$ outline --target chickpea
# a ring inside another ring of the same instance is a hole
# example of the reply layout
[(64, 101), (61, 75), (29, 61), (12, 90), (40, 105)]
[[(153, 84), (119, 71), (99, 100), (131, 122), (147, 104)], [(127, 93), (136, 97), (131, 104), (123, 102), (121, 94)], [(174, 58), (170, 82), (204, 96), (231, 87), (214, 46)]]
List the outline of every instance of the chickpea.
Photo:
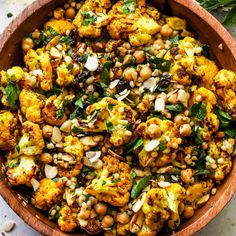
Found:
[(123, 64), (127, 64), (131, 62), (132, 58), (133, 57), (129, 54), (128, 54), (124, 57)]
[(181, 177), (182, 181), (183, 181), (187, 184), (191, 183), (192, 179), (192, 175), (193, 175), (192, 169), (188, 168), (189, 169), (181, 170)]
[(53, 158), (51, 154), (49, 153), (42, 153), (40, 157), (41, 161), (45, 164), (48, 164), (52, 162), (53, 160)]
[(107, 211), (107, 206), (103, 203), (99, 202), (101, 203), (96, 203), (98, 204), (94, 205), (94, 208), (97, 214), (100, 215), (105, 215), (105, 214)]
[(130, 220), (130, 219), (129, 215), (125, 212), (121, 213), (118, 213), (117, 216), (117, 222), (118, 222), (122, 224), (127, 224)]
[(190, 218), (194, 215), (194, 211), (193, 207), (189, 206), (186, 206), (184, 210), (184, 213), (183, 214), (185, 218)]
[(125, 69), (123, 74), (125, 79), (129, 81), (135, 81), (137, 78), (138, 74), (136, 70), (132, 67), (129, 67)]
[(135, 59), (137, 63), (143, 63), (146, 58), (145, 55), (144, 51), (140, 50), (138, 50), (133, 53), (135, 54), (133, 54)]
[(189, 122), (189, 118), (183, 115), (179, 114), (180, 115), (175, 116), (174, 121), (179, 128), (180, 126)]
[(157, 138), (161, 136), (162, 132), (160, 128), (155, 124), (151, 124), (148, 128), (148, 133), (151, 138)]
[(179, 130), (181, 135), (185, 137), (190, 136), (192, 132), (192, 130), (190, 124), (184, 124), (180, 126)]
[(77, 63), (73, 63), (73, 66), (72, 71), (73, 75), (76, 75), (80, 73), (81, 69), (80, 65)]
[(70, 7), (66, 9), (65, 15), (67, 19), (74, 19), (76, 12), (74, 8), (72, 7)]
[(33, 44), (33, 40), (32, 39), (28, 37), (28, 38), (23, 39), (22, 44), (22, 48), (25, 53), (31, 49), (32, 49), (34, 45)]
[(52, 136), (53, 128), (53, 127), (49, 125), (45, 125), (44, 127), (43, 125), (42, 133), (43, 131), (43, 136), (46, 138), (50, 138)]
[(113, 218), (109, 215), (106, 215), (103, 219), (101, 223), (104, 228), (108, 228), (112, 226), (114, 222)]
[(158, 45), (160, 48), (160, 49), (164, 49), (165, 47), (164, 43), (162, 39), (158, 39), (154, 41), (154, 44)]
[(38, 39), (40, 36), (40, 32), (37, 28), (32, 34), (32, 36), (34, 39)]
[(140, 76), (143, 81), (149, 79), (151, 77), (152, 73), (152, 71), (150, 67), (149, 66), (145, 66), (141, 69), (140, 74)]
[(57, 8), (59, 9), (54, 10), (53, 15), (54, 13), (54, 18), (60, 20), (58, 19), (63, 19), (64, 17), (64, 10), (61, 8)]
[(173, 32), (172, 28), (169, 28), (171, 27), (167, 24), (163, 25), (161, 30), (160, 33), (162, 36), (167, 37), (171, 36)]

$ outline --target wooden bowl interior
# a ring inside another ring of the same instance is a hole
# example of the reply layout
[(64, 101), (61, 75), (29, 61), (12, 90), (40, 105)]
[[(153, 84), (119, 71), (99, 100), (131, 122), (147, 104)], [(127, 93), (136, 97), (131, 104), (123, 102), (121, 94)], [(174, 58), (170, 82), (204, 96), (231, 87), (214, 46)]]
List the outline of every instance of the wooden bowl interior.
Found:
[[(202, 42), (211, 45), (211, 52), (214, 59), (220, 67), (236, 71), (236, 46), (234, 41), (223, 27), (208, 13), (192, 1), (178, 0), (169, 0), (163, 5), (168, 14), (172, 14), (186, 19), (189, 25), (197, 34)], [(8, 28), (0, 37), (0, 69), (6, 69), (13, 65), (17, 65), (22, 64), (22, 52), (20, 46), (21, 39), (26, 36), (36, 28), (40, 28), (47, 19), (50, 12), (59, 5), (62, 5), (66, 0), (59, 1), (55, 0), (43, 0), (36, 1), (25, 10)], [(18, 192), (10, 188), (4, 178), (4, 172), (2, 168), (2, 158), (0, 158), (0, 193), (9, 205), (25, 222), (44, 235), (62, 236), (63, 235), (87, 235), (82, 233), (65, 234), (58, 229), (57, 225), (49, 221), (46, 216), (36, 209), (30, 204), (25, 205), (24, 200)], [(235, 192), (236, 180), (236, 166), (234, 162), (231, 173), (227, 177), (225, 181), (218, 188), (217, 194), (211, 198), (205, 206), (196, 211), (195, 215), (189, 220), (183, 222), (177, 231), (175, 235), (191, 235), (202, 228), (211, 220), (215, 217), (230, 199)], [(162, 1), (151, 1), (154, 5), (158, 3), (165, 3)], [(222, 43), (224, 50), (219, 50), (218, 45)]]

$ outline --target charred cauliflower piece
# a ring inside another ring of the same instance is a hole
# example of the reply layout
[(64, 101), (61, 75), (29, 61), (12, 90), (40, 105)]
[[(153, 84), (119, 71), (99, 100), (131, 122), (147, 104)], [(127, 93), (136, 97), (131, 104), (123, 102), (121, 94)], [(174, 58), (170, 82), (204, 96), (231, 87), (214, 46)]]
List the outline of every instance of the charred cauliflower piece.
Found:
[(220, 70), (214, 79), (216, 90), (216, 92), (222, 103), (222, 105), (229, 113), (233, 118), (235, 121), (236, 119), (236, 74), (232, 71), (227, 70), (223, 69), (224, 70)]
[(44, 51), (44, 48), (40, 48), (36, 50), (30, 49), (24, 57), (24, 61), (28, 70), (34, 72), (32, 71), (39, 70), (37, 73), (38, 74), (37, 77), (40, 82), (40, 85), (43, 90), (47, 91), (51, 89), (52, 89), (53, 85), (52, 78), (52, 67), (51, 65), (49, 53), (46, 51)]
[(123, 207), (128, 203), (130, 194), (129, 191), (132, 186), (132, 182), (130, 174), (129, 165), (123, 162), (121, 162), (115, 158), (110, 156), (103, 157), (103, 168), (96, 171), (97, 176), (92, 182), (86, 189), (87, 193), (88, 193), (96, 197), (100, 201), (108, 202), (110, 204), (114, 206), (118, 206)]
[(134, 1), (121, 0), (115, 4), (112, 9), (109, 13), (109, 19), (110, 21), (107, 27), (108, 31), (110, 35), (113, 39), (121, 39), (119, 38), (125, 39), (129, 38), (131, 45), (135, 46), (139, 46), (147, 44), (152, 38), (152, 36), (161, 30), (161, 28), (156, 21), (160, 16), (159, 12), (155, 8), (148, 6), (146, 6), (145, 1), (142, 0)]
[(57, 76), (56, 83), (60, 86), (66, 86), (70, 85), (74, 78), (73, 74), (69, 71), (68, 66), (64, 63), (62, 63), (59, 67), (58, 66), (56, 70), (57, 72)]
[(186, 204), (191, 206), (195, 209), (200, 208), (198, 207), (202, 206), (202, 198), (208, 194), (209, 194), (214, 185), (211, 179), (207, 181), (195, 182), (195, 183), (187, 188), (186, 193)]
[(50, 29), (50, 28), (54, 29), (57, 33), (61, 35), (65, 34), (67, 30), (72, 30), (74, 27), (72, 23), (68, 21), (62, 19), (56, 20), (58, 19), (53, 19), (51, 20), (46, 23), (44, 27), (46, 31)]
[(30, 90), (23, 89), (20, 94), (19, 97), (20, 107), (22, 112), (25, 116), (27, 120), (32, 121), (30, 122), (40, 123), (43, 121), (42, 116), (42, 109), (44, 106), (45, 100), (44, 96), (41, 95)]
[(32, 204), (37, 208), (45, 211), (50, 208), (59, 201), (63, 192), (61, 188), (58, 185), (57, 187), (57, 183), (50, 179), (46, 178), (44, 178), (38, 183), (40, 183), (39, 187), (35, 192), (31, 200)]
[(132, 135), (132, 132), (128, 130), (128, 126), (133, 127), (136, 121), (135, 116), (135, 112), (127, 105), (121, 101), (118, 101), (108, 97), (102, 98), (102, 100), (87, 107), (86, 112), (88, 116), (86, 121), (80, 121), (80, 128), (85, 132), (102, 132), (106, 131), (112, 134), (111, 135), (110, 142), (115, 146), (120, 146), (129, 142)]
[(77, 14), (73, 22), (73, 23), (78, 29), (80, 37), (90, 37), (97, 38), (101, 36), (102, 32), (102, 27), (106, 25), (107, 25), (108, 21), (107, 9), (109, 8), (110, 4), (110, 0), (104, 0), (100, 1), (92, 0), (86, 0), (85, 2)]
[(148, 191), (145, 201), (142, 207), (142, 211), (144, 212), (145, 216), (145, 223), (152, 231), (159, 232), (162, 228), (165, 222), (167, 222), (169, 227), (173, 230), (180, 225), (180, 218), (178, 209), (179, 205), (185, 198), (185, 190), (180, 184), (175, 183), (163, 189), (159, 188), (155, 188)]
[[(155, 166), (160, 167), (172, 162), (176, 156), (176, 148), (178, 148), (178, 144), (179, 132), (177, 126), (172, 122), (168, 120), (162, 120), (158, 118), (152, 118), (146, 122), (139, 125), (136, 129), (134, 133), (136, 137), (142, 138), (143, 142), (142, 149), (138, 154), (139, 160), (140, 165), (144, 167), (148, 166), (153, 167)], [(173, 142), (177, 144), (177, 147), (172, 147)]]
[(70, 136), (66, 136), (64, 140), (64, 151), (70, 155), (70, 159), (71, 157), (73, 159), (75, 163), (67, 168), (60, 166), (58, 166), (58, 172), (59, 176), (65, 176), (69, 178), (72, 177), (78, 176), (83, 166), (82, 160), (83, 156), (83, 145), (77, 137)]
[(66, 91), (58, 96), (57, 95), (53, 95), (51, 96), (46, 100), (44, 109), (42, 111), (44, 121), (49, 124), (59, 126), (63, 124), (66, 121), (67, 117), (64, 111), (63, 105), (65, 96), (66, 96)]
[(33, 156), (28, 156), (22, 155), (14, 159), (8, 159), (7, 163), (6, 164), (7, 170), (6, 174), (9, 181), (12, 185), (25, 185), (30, 187), (31, 185), (31, 179), (36, 176), (36, 175), (38, 171), (38, 167), (36, 164)]
[(1, 132), (0, 139), (0, 149), (5, 151), (6, 150), (10, 150), (14, 148), (17, 142), (18, 131), (17, 128), (17, 118), (9, 111), (0, 111), (0, 134)]
[(41, 130), (38, 124), (35, 124), (29, 121), (27, 121), (22, 124), (23, 127), (22, 134), (18, 144), (16, 145), (15, 150), (10, 153), (9, 156), (11, 158), (17, 157), (18, 156), (24, 154), (27, 156), (36, 155), (40, 155), (45, 145)]
[(18, 66), (13, 66), (13, 67), (9, 69), (6, 71), (1, 71), (0, 74), (0, 85), (5, 87), (6, 86), (8, 82), (18, 82), (23, 79), (24, 79), (25, 75), (25, 74), (22, 68)]
[(71, 210), (69, 206), (65, 205), (66, 206), (63, 206), (59, 212), (60, 218), (59, 216), (58, 223), (58, 224), (60, 228), (63, 232), (70, 232), (74, 231), (74, 230), (77, 226), (76, 219), (73, 215)]

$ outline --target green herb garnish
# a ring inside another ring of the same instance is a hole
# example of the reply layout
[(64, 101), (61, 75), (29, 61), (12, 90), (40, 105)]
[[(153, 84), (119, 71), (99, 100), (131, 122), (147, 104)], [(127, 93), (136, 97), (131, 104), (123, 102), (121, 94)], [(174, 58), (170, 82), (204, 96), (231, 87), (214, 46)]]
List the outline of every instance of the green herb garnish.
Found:
[(203, 120), (205, 118), (206, 114), (206, 107), (202, 102), (200, 103), (196, 103), (192, 106), (191, 111), (191, 115), (195, 117), (198, 120)]
[(5, 95), (7, 100), (10, 107), (11, 108), (15, 105), (18, 99), (19, 93), (20, 95), (20, 90), (17, 86), (12, 83), (8, 83), (5, 89), (4, 90), (4, 95)]
[(129, 15), (129, 14), (134, 12), (136, 8), (137, 2), (136, 4), (136, 0), (124, 0), (124, 2), (122, 6), (122, 10), (125, 15)]

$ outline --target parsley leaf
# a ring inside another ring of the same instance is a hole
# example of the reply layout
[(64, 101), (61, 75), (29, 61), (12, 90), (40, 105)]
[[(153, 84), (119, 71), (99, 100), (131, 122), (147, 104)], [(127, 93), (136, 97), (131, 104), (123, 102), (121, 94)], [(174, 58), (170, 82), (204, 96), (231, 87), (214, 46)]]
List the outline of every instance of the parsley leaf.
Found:
[(125, 146), (125, 150), (127, 150), (125, 153), (127, 154), (134, 150), (135, 150), (141, 146), (143, 145), (143, 139), (141, 138), (137, 138), (139, 139), (136, 139), (131, 142)]
[(88, 25), (93, 24), (97, 21), (97, 17), (96, 14), (92, 13), (94, 12), (89, 11), (87, 12), (81, 11), (80, 13), (83, 17), (82, 26), (90, 26)]
[(107, 130), (110, 134), (111, 133), (114, 131), (114, 127), (111, 121), (107, 120), (106, 122)]
[(125, 15), (129, 15), (130, 13), (134, 12), (137, 4), (136, 5), (136, 0), (124, 0), (124, 2), (122, 6), (122, 10)]
[(200, 103), (196, 103), (192, 106), (191, 111), (191, 115), (195, 117), (198, 120), (203, 120), (205, 118), (206, 114), (206, 107), (202, 102)]
[(163, 59), (164, 58), (152, 57), (147, 60), (147, 61), (151, 63), (155, 64), (155, 67), (163, 72), (168, 72), (170, 70), (171, 62), (171, 61)]
[(17, 86), (12, 83), (8, 83), (4, 91), (4, 95), (5, 95), (7, 100), (10, 107), (11, 108), (15, 105), (18, 99), (19, 93), (20, 95), (20, 90)]
[(167, 110), (170, 110), (171, 111), (180, 113), (181, 112), (184, 110), (184, 105), (180, 103), (179, 104), (175, 104), (167, 105), (165, 106)]

